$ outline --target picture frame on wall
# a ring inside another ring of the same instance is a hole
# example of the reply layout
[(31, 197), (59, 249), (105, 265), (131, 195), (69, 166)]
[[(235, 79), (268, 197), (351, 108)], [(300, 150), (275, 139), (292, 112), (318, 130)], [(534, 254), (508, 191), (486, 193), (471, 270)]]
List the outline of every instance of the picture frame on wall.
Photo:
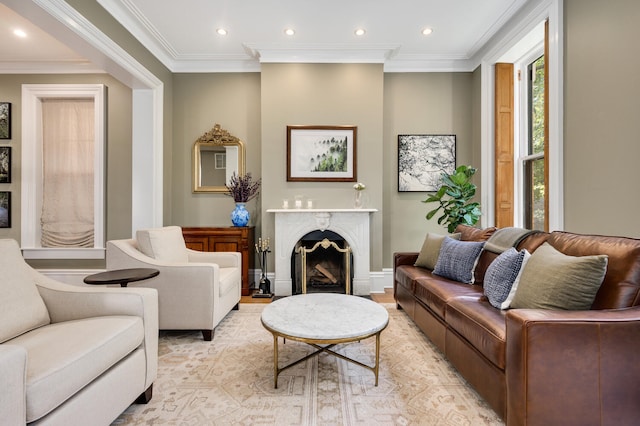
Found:
[(357, 126), (345, 125), (330, 126), (290, 125), (287, 129), (287, 181), (322, 182), (355, 182), (357, 178), (357, 163), (356, 156)]
[(456, 168), (456, 135), (449, 135), (410, 134), (406, 135), (398, 135), (398, 192), (434, 192), (439, 190), (442, 173), (453, 173)]
[(4, 140), (11, 139), (11, 103), (7, 102), (0, 102), (0, 140)]
[(11, 191), (0, 191), (0, 228), (11, 228)]
[(11, 147), (2, 146), (0, 149), (0, 183), (11, 183)]

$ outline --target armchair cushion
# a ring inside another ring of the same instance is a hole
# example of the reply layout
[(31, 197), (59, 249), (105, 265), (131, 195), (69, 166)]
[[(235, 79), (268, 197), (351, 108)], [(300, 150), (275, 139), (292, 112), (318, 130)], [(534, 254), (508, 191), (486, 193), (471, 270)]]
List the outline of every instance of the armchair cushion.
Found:
[(26, 332), (49, 323), (51, 318), (33, 280), (31, 268), (26, 264), (21, 254), (20, 249), (16, 241), (11, 239), (1, 239), (0, 244), (0, 268), (2, 275), (0, 282), (0, 294), (2, 294), (0, 305), (0, 343), (4, 342)]
[(144, 339), (144, 330), (142, 318), (134, 316), (120, 316), (112, 315), (51, 324), (26, 333), (12, 340), (11, 345), (22, 347), (27, 351), (29, 363), (26, 380), (27, 422), (41, 418), (78, 392), (141, 345)]
[(167, 227), (138, 230), (136, 236), (138, 247), (143, 254), (160, 261), (176, 263), (189, 262), (187, 250), (180, 226), (167, 226)]

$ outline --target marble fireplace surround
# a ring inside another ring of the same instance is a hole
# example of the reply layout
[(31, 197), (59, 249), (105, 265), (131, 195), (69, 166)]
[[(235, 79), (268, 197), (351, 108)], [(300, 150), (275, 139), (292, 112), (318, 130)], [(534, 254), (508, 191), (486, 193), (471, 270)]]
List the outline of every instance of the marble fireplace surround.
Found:
[(270, 209), (266, 212), (275, 214), (275, 242), (274, 246), (275, 266), (275, 280), (272, 290), (276, 296), (292, 295), (291, 265), (291, 256), (296, 243), (307, 233), (318, 230), (329, 230), (338, 234), (347, 241), (352, 250), (353, 260), (353, 278), (352, 287), (354, 295), (369, 295), (371, 291), (370, 272), (370, 215), (378, 209)]

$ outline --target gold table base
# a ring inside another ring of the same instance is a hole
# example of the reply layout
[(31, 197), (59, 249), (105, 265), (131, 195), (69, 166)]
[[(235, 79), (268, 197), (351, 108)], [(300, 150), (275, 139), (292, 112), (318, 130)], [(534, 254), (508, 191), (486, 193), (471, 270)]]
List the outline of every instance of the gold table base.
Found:
[[(273, 335), (274, 339), (274, 388), (277, 389), (278, 377), (281, 372), (324, 352), (367, 369), (373, 372), (375, 377), (375, 386), (379, 386), (378, 385), (380, 346), (380, 335), (386, 326), (375, 333), (343, 339), (310, 339), (281, 334), (265, 326)], [(376, 343), (375, 366), (370, 366), (341, 354), (330, 349), (339, 343), (348, 343), (363, 340), (372, 336), (376, 336)], [(309, 354), (300, 359), (280, 368), (278, 365), (278, 336), (284, 339), (288, 339), (305, 343), (317, 349), (316, 351)], [(323, 344), (327, 346), (319, 346)]]

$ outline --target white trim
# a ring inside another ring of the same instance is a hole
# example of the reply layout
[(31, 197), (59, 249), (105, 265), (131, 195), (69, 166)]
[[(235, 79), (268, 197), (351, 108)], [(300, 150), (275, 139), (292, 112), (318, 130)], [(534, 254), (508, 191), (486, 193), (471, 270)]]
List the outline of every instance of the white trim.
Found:
[[(101, 84), (24, 84), (22, 88), (22, 161), (21, 198), (22, 202), (21, 215), (21, 242), (24, 258), (63, 259), (67, 258), (80, 259), (104, 258), (105, 234), (105, 192), (106, 110), (106, 87)], [(43, 180), (42, 169), (43, 161), (42, 154), (43, 150), (41, 128), (42, 124), (41, 101), (47, 98), (86, 98), (94, 100), (94, 249), (75, 249), (43, 248), (40, 243), (41, 239), (40, 215), (42, 204), (42, 186)]]
[[(63, 0), (19, 0), (17, 7), (32, 8), (29, 3), (37, 5), (76, 36), (75, 44), (83, 46), (82, 52), (96, 63), (100, 63), (108, 73), (133, 89), (134, 112), (132, 118), (134, 132), (132, 136), (133, 163), (141, 168), (132, 172), (132, 227), (155, 227), (163, 225), (163, 106), (164, 84), (128, 53)], [(142, 196), (150, 202), (146, 204), (137, 202)], [(138, 154), (145, 150), (144, 157)], [(78, 36), (83, 42), (77, 41)]]
[(493, 108), (494, 86), (494, 64), (537, 25), (548, 18), (549, 22), (549, 136), (549, 222), (550, 230), (562, 230), (564, 225), (563, 186), (563, 55), (562, 47), (563, 39), (563, 0), (537, 0), (525, 5), (515, 18), (509, 22), (493, 41), (483, 49), (481, 64), (481, 179), (481, 202), (483, 206), (490, 206), (482, 211), (481, 226), (492, 226), (495, 222), (495, 215), (493, 207), (495, 203), (494, 178), (494, 113)]

